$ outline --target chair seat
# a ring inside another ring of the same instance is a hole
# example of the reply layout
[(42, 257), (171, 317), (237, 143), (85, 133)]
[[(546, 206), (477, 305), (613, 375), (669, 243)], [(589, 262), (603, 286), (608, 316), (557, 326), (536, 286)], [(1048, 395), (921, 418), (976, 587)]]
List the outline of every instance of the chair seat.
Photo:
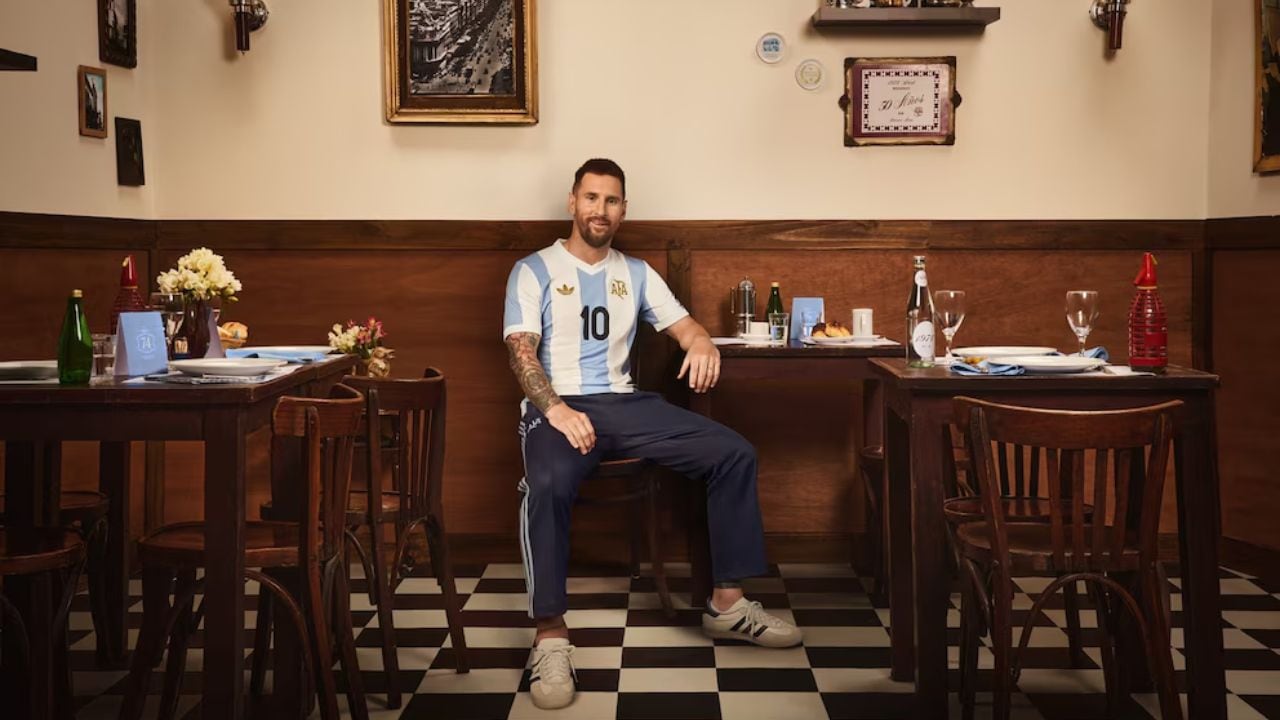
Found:
[[(1025, 522), (1050, 523), (1051, 504), (1049, 498), (1029, 497), (1006, 497), (1000, 499), (1006, 522)], [(948, 499), (943, 503), (944, 515), (951, 524), (960, 524), (984, 520), (984, 514), (981, 496), (969, 496)], [(1091, 505), (1085, 504), (1082, 509), (1086, 518), (1092, 518), (1093, 509)], [(1071, 509), (1070, 505), (1064, 505), (1064, 518), (1070, 517)]]
[[(64, 490), (60, 497), (60, 522), (65, 525), (80, 522), (86, 524), (106, 514), (109, 507), (109, 501), (106, 495), (96, 491)], [(5, 516), (5, 497), (0, 494), (0, 520)]]
[(0, 576), (34, 574), (73, 566), (85, 555), (85, 544), (77, 533), (61, 528), (20, 528), (6, 527), (0, 529)]
[(611, 478), (631, 476), (641, 472), (648, 462), (641, 458), (621, 458), (601, 461), (592, 477), (599, 478)]
[[(1086, 547), (1084, 557), (1077, 560), (1072, 552), (1070, 529), (1064, 528), (1065, 547), (1064, 551), (1065, 567), (1057, 567), (1053, 557), (1052, 527), (1046, 522), (1005, 523), (1013, 574), (1025, 573), (1050, 574), (1098, 569), (1091, 565), (1089, 542), (1091, 526), (1085, 525)], [(960, 525), (954, 532), (961, 555), (982, 564), (989, 564), (992, 559), (990, 526), (984, 520)], [(1135, 547), (1124, 549), (1119, 557), (1107, 555), (1104, 571), (1129, 571), (1138, 569), (1139, 551)]]
[[(138, 556), (141, 563), (175, 567), (203, 567), (205, 563), (205, 524), (201, 522), (187, 522), (163, 526), (140, 540), (138, 544)], [(300, 525), (296, 523), (273, 521), (247, 521), (245, 527), (245, 565), (256, 567), (296, 566), (299, 562)]]

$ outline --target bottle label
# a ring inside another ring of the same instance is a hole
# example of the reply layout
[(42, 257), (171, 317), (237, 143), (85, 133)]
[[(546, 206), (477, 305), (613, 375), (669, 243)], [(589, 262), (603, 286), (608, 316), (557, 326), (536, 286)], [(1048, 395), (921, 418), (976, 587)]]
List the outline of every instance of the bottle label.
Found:
[(912, 332), (911, 343), (913, 349), (918, 356), (931, 362), (935, 359), (935, 344), (933, 323), (929, 321), (920, 321), (914, 328)]
[(919, 287), (927, 287), (927, 275), (925, 270), (917, 270), (914, 279), (916, 285)]

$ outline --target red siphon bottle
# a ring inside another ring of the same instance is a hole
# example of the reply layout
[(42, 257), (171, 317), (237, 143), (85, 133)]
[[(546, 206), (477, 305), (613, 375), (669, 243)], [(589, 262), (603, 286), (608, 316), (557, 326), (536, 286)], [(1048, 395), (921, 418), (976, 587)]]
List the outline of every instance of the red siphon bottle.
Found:
[(1131, 305), (1129, 315), (1129, 366), (1136, 370), (1163, 372), (1168, 363), (1168, 346), (1167, 313), (1157, 292), (1156, 261), (1151, 253), (1147, 251), (1144, 255), (1142, 267), (1134, 282), (1138, 288)]
[(136, 268), (133, 255), (127, 255), (122, 264), (120, 279), (120, 287), (110, 312), (109, 329), (110, 334), (116, 334), (119, 314), (123, 312), (133, 312), (146, 310), (146, 306), (138, 291), (138, 282)]

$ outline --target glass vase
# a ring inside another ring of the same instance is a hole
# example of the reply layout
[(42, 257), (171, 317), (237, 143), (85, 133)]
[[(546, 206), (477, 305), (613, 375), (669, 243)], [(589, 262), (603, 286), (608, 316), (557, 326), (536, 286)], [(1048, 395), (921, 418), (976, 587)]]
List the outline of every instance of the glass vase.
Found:
[(185, 340), (186, 348), (186, 357), (195, 359), (204, 358), (209, 350), (211, 328), (210, 321), (210, 308), (208, 300), (188, 298), (184, 302), (182, 322), (175, 337)]

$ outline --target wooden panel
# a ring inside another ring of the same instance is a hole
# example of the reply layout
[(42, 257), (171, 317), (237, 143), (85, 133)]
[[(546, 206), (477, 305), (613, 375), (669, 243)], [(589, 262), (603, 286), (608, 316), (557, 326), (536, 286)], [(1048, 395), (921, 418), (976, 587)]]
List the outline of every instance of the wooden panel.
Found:
[(1218, 429), (1224, 535), (1254, 545), (1280, 549), (1280, 526), (1275, 522), (1280, 513), (1280, 491), (1276, 483), (1276, 470), (1280, 465), (1280, 413), (1280, 385), (1274, 378), (1274, 360), (1280, 356), (1280, 335), (1274, 322), (1274, 286), (1280, 274), (1280, 248), (1267, 250), (1215, 251), (1213, 258), (1213, 347), (1214, 369), (1223, 379), (1218, 396)]

